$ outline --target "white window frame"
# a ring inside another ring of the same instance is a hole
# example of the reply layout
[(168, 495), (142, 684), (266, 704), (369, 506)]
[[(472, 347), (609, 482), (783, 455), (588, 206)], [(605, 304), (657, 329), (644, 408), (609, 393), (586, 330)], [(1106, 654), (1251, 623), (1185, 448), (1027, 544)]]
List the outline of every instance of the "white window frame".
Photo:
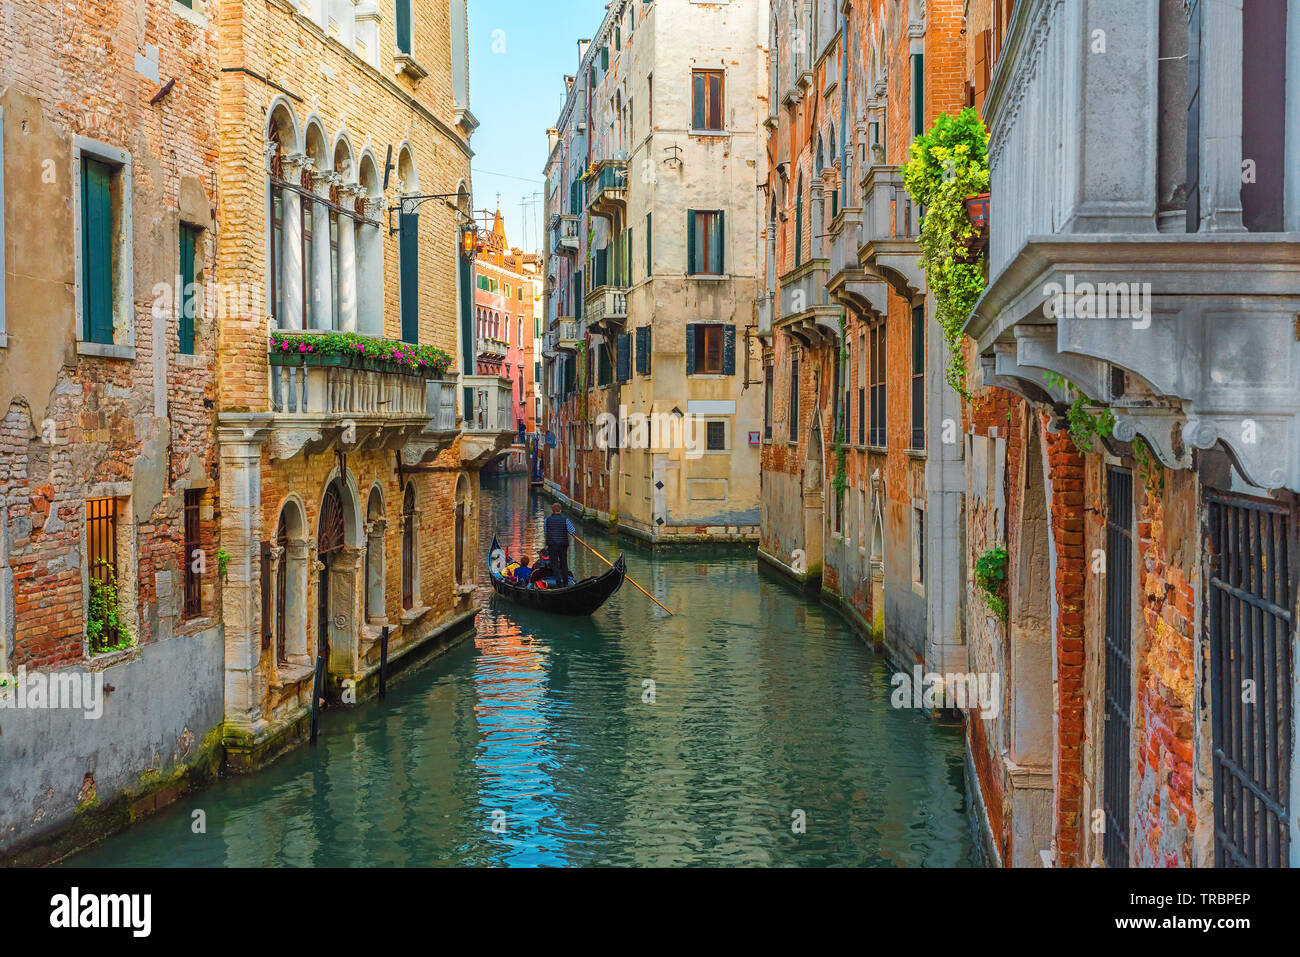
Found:
[[(71, 174), (74, 230), (75, 297), (75, 333), (78, 354), (110, 358), (135, 359), (133, 239), (133, 190), (132, 159), (129, 151), (78, 135), (74, 137)], [(89, 342), (84, 337), (83, 259), (82, 248), (81, 167), (84, 155), (118, 167), (120, 179), (121, 225), (119, 258), (118, 267), (114, 276), (114, 341), (111, 345)], [(124, 332), (122, 343), (118, 341), (118, 331)]]

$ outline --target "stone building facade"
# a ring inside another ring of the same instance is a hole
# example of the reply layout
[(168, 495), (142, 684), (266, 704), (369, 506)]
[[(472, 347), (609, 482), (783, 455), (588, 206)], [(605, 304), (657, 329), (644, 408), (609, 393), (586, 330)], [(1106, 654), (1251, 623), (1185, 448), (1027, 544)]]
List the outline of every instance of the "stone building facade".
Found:
[(943, 382), (945, 352), (938, 337), (927, 334), (933, 309), (919, 261), (920, 212), (903, 188), (901, 171), (916, 133), (961, 105), (958, 33), (962, 24), (961, 3), (772, 4), (773, 56), (770, 82), (767, 285), (759, 310), (764, 356), (763, 524), (760, 556), (797, 579), (813, 583), (902, 663), (920, 662), (941, 670), (963, 661), (960, 603), (953, 600), (950, 571), (959, 554), (955, 530), (960, 521), (961, 453), (932, 440), (958, 411)]
[[(218, 345), (211, 280), (216, 260), (218, 65), (214, 54), (215, 26), (201, 13), (168, 0), (135, 3), (15, 4), (0, 10), (0, 390), (4, 416), (0, 468), (0, 853), (14, 853), (74, 823), (85, 827), (101, 813), (137, 813), (149, 781), (175, 785), (191, 773), (210, 773), (220, 715), (221, 608), (217, 555), (217, 460), (212, 421)], [(84, 705), (95, 686), (103, 696), (95, 721), (75, 706), (31, 708), (30, 690), (45, 679), (79, 690)]]
[(758, 134), (766, 72), (767, 9), (761, 4), (702, 5), (681, 0), (642, 3), (613, 3), (594, 40), (583, 47), (577, 76), (566, 78), (567, 94), (546, 169), (549, 228), (547, 275), (549, 331), (543, 349), (548, 400), (546, 429), (557, 440), (548, 457), (548, 482), (555, 493), (589, 515), (649, 541), (754, 540), (758, 525), (758, 347), (753, 335), (759, 217), (754, 194), (765, 164)]
[(995, 860), (1017, 866), (1288, 866), (1297, 863), (1295, 625), (1294, 547), (1300, 479), (1295, 456), (1300, 189), (1280, 172), (1300, 160), (1300, 138), (1279, 131), (1296, 129), (1300, 92), (1277, 66), (1300, 52), (1294, 5), (1165, 0), (1135, 3), (1028, 1), (970, 3), (966, 36), (969, 91), (990, 126), (991, 201), (987, 290), (968, 322), (968, 379), (976, 388), (964, 420), (968, 478), (966, 570), (999, 544), (1008, 548), (1008, 614), (1001, 622), (973, 585), (967, 594), (971, 669), (1006, 674), (1000, 719), (967, 721), (976, 792)]
[[(223, 8), (220, 24), (222, 75), (219, 121), (222, 206), (217, 272), (224, 289), (260, 292), (222, 318), (218, 401), (221, 537), (229, 559), (224, 581), (226, 761), (237, 768), (259, 764), (304, 735), (319, 661), (325, 661), (324, 697), (350, 704), (373, 690), (385, 639), (393, 664), (438, 644), (472, 621), (478, 499), (476, 470), (508, 441), (509, 395), (496, 376), (474, 376), (472, 240), (469, 169), (474, 118), (469, 112), (465, 4), (398, 0), (395, 19), (387, 8), (272, 2)], [(389, 366), (271, 363), (270, 334), (346, 334), (444, 349), (454, 364), (440, 379), (431, 369), (412, 376)]]

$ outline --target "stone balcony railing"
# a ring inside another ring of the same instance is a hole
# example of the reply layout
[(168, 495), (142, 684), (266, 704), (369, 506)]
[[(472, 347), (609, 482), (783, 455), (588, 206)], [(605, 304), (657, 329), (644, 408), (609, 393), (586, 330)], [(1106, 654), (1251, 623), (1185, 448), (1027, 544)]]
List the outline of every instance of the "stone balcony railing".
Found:
[(472, 394), (472, 408), (466, 411), (466, 430), (478, 432), (514, 432), (515, 426), (513, 411), (513, 382), (501, 376), (463, 376), (464, 385)]
[(623, 324), (627, 318), (627, 290), (618, 286), (602, 285), (589, 292), (585, 300), (585, 318), (589, 328), (597, 328), (606, 323)]
[(480, 337), (478, 344), (478, 355), (489, 358), (500, 359), (504, 359), (508, 353), (509, 345), (505, 341), (491, 337)]
[(556, 336), (556, 346), (559, 351), (577, 351), (581, 346), (583, 339), (583, 335), (580, 329), (580, 324), (577, 320), (567, 319), (559, 321), (554, 330)]
[(827, 286), (829, 265), (829, 259), (809, 259), (780, 278), (780, 312), (776, 327), (810, 345), (840, 335), (840, 318), (843, 308), (830, 300)]
[(461, 458), (464, 463), (476, 467), (487, 462), (512, 443), (516, 434), (516, 423), (513, 405), (514, 389), (511, 380), (492, 375), (464, 375), (461, 380), (467, 394), (467, 407), (465, 411), (465, 429), (461, 441)]
[(355, 416), (371, 418), (422, 416), (426, 410), (426, 380), (415, 376), (392, 372), (336, 366), (288, 366), (274, 365), (270, 367), (272, 410), (278, 415)]
[(580, 217), (568, 214), (554, 214), (551, 218), (549, 228), (552, 253), (559, 255), (575, 255), (579, 250)]
[(847, 207), (842, 209), (832, 222), (829, 231), (830, 258), (828, 288), (834, 298), (873, 318), (882, 318), (888, 313), (888, 285), (879, 277), (868, 273), (862, 268), (858, 254), (862, 242), (864, 211), (858, 207)]
[(920, 266), (920, 251), (918, 241), (921, 223), (921, 210), (913, 201), (903, 185), (901, 169), (896, 166), (873, 166), (868, 168), (861, 187), (864, 202), (859, 261), (863, 268), (883, 279), (899, 294), (910, 301), (927, 292), (925, 276)]
[[(304, 451), (318, 455), (336, 449), (379, 443), (395, 449), (417, 444), (427, 451), (436, 451), (449, 445), (457, 433), (454, 381), (433, 379), (389, 369), (358, 367), (346, 364), (357, 360), (338, 358), (339, 364), (269, 365), (269, 398), (272, 434), (269, 445), (273, 460), (289, 460)], [(315, 360), (333, 363), (332, 357)]]

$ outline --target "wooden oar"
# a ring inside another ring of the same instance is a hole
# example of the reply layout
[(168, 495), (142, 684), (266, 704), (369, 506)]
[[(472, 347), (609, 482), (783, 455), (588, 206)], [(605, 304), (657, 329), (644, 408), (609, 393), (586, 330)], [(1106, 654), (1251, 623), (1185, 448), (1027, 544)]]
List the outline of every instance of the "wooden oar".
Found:
[[(625, 572), (623, 577), (630, 583), (672, 616), (676, 615), (641, 586)], [(612, 568), (615, 565), (607, 559), (582, 539), (571, 533), (570, 537), (576, 540), (604, 562)]]

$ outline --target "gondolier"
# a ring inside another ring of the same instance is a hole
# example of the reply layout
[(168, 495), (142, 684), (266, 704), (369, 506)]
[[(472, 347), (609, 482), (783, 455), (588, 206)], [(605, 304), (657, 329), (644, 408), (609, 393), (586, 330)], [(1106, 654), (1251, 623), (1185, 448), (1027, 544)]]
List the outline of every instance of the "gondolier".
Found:
[(562, 513), (562, 506), (555, 502), (552, 507), (552, 514), (545, 520), (545, 540), (552, 567), (555, 569), (557, 582), (568, 583), (571, 578), (567, 558), (571, 535), (576, 534), (576, 530), (572, 524)]

